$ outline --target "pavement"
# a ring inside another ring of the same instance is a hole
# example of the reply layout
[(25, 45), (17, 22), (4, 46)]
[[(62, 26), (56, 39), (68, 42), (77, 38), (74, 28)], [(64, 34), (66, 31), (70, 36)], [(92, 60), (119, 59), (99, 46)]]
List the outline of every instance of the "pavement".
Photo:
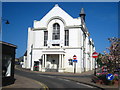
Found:
[(14, 84), (9, 85), (5, 86), (2, 87), (2, 90), (6, 90), (11, 89), (11, 90), (16, 89), (14, 90), (19, 89), (29, 89), (29, 90), (33, 89), (38, 90), (43, 90), (41, 89), (46, 90), (45, 88), (47, 87), (42, 83), (37, 81), (36, 81), (32, 79), (31, 79), (21, 76), (15, 74), (14, 78), (16, 79)]

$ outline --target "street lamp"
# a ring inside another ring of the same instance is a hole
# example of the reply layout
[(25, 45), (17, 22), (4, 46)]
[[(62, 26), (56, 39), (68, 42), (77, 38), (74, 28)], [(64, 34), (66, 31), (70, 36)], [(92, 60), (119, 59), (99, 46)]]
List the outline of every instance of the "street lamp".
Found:
[(0, 18), (0, 34), (2, 30), (2, 21), (5, 21), (5, 24), (9, 24), (11, 23), (7, 20), (2, 18)]
[(1, 18), (1, 22), (4, 21), (5, 21), (5, 24), (10, 24), (10, 22), (6, 19)]
[(8, 20), (7, 19), (6, 24), (10, 24)]

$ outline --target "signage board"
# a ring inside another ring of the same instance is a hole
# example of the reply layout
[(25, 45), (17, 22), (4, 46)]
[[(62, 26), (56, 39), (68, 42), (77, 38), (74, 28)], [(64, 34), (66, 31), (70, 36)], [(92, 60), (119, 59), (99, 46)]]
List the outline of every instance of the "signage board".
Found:
[(95, 51), (92, 55), (93, 58), (97, 58), (98, 57), (98, 53), (96, 52)]
[(109, 80), (113, 80), (114, 79), (114, 75), (112, 74), (107, 74), (106, 78)]
[(73, 62), (77, 62), (77, 60), (73, 60)]

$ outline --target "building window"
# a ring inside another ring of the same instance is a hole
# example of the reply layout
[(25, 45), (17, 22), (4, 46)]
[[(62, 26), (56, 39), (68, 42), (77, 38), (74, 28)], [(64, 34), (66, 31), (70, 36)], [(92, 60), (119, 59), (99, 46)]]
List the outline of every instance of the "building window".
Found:
[(55, 40), (59, 40), (60, 38), (60, 25), (58, 23), (54, 23), (56, 24), (53, 24), (53, 34), (52, 39)]
[(65, 30), (65, 46), (69, 46), (69, 30)]
[(52, 44), (52, 46), (60, 46), (60, 44)]
[(47, 46), (48, 35), (48, 31), (44, 31), (44, 46)]
[(68, 59), (69, 63), (69, 65), (73, 65), (73, 63), (72, 59)]

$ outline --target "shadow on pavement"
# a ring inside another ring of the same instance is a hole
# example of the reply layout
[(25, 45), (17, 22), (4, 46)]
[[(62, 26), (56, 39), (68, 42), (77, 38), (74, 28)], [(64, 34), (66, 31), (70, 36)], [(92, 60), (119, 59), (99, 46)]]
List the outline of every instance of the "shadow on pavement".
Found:
[(16, 79), (12, 77), (3, 77), (2, 80), (2, 86), (7, 86), (13, 84), (14, 84), (14, 83)]

